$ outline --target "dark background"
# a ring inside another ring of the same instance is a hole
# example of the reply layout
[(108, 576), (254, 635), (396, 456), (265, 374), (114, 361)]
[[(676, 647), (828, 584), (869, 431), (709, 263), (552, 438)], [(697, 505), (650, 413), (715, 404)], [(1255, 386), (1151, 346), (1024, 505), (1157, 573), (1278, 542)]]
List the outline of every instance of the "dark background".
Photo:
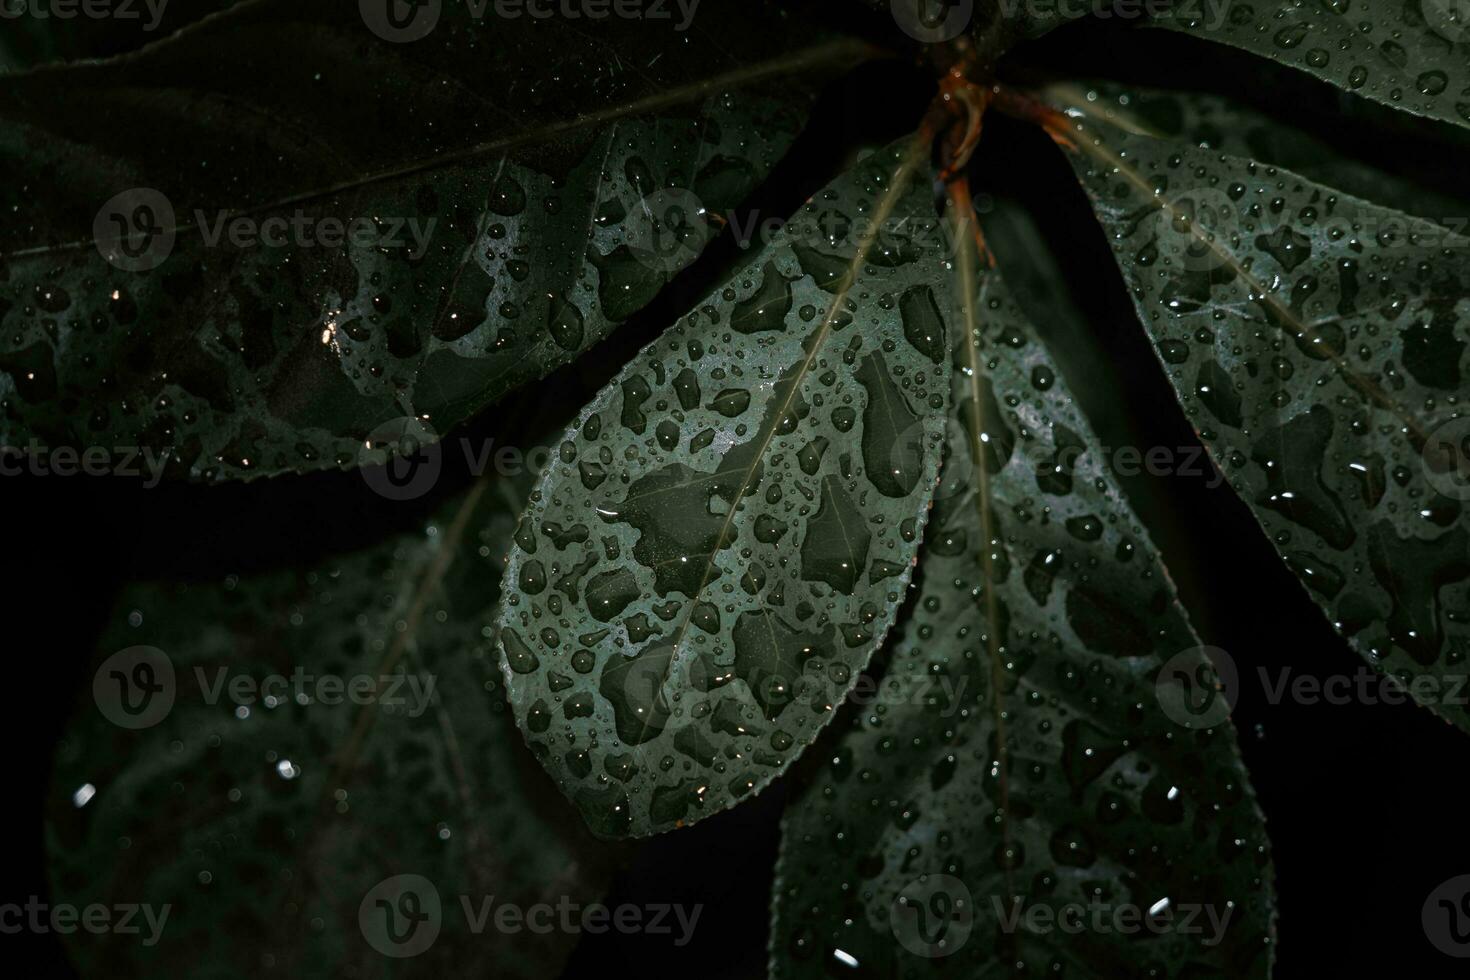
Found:
[[(1470, 746), (1463, 734), (1414, 706), (1268, 704), (1255, 677), (1258, 666), (1320, 676), (1354, 672), (1361, 662), (1331, 631), (1228, 487), (1209, 488), (1204, 477), (1125, 478), (1133, 504), (1151, 530), (1203, 640), (1231, 652), (1245, 681), (1234, 719), (1274, 848), (1279, 898), (1278, 977), (1393, 974), (1423, 978), (1464, 976), (1463, 962), (1442, 957), (1427, 943), (1419, 922), (1421, 904), (1438, 882), (1470, 871), (1462, 775)], [(3, 716), (10, 848), (0, 864), (0, 904), (46, 893), (42, 816), (51, 756), (77, 694), (90, 681), (86, 664), (120, 585), (162, 568), (189, 544), (208, 540), (222, 572), (302, 561), (358, 539), (363, 526), (401, 527), (418, 517), (374, 495), (355, 472), (214, 488), (169, 485), (150, 490), (126, 479), (3, 477), (7, 691)], [(991, 115), (975, 170), (977, 198), (990, 219), (1002, 269), (1027, 301), (1105, 445), (1182, 447), (1196, 443), (1139, 328), (1105, 242), (1064, 159), (1034, 130)], [(764, 976), (768, 905), (785, 786), (779, 784), (752, 802), (684, 831), (647, 841), (617, 879), (608, 902), (703, 902), (704, 914), (690, 946), (673, 950), (667, 937), (613, 934), (583, 937), (566, 975), (601, 976), (619, 965), (646, 978), (684, 974), (739, 978)], [(1299, 75), (1270, 71), (1260, 61), (1178, 36), (1090, 23), (1073, 25), (1017, 52), (1014, 61), (1077, 77), (1109, 77), (1238, 95), (1390, 170), (1399, 154), (1443, 151), (1431, 123), (1395, 141), (1341, 122), (1348, 97)], [(912, 129), (933, 90), (925, 72), (903, 61), (867, 67), (830, 90), (810, 129), (751, 204), (763, 217), (789, 214), (842, 167), (858, 147), (885, 142)], [(597, 364), (555, 376), (536, 395), (569, 413), (656, 332), (703, 296), (740, 253), (726, 237), (661, 300), (589, 359)], [(56, 936), (0, 936), (4, 963), (27, 944), (25, 976), (69, 976)], [(1053, 266), (1061, 273), (1046, 291), (1025, 288)], [(475, 426), (490, 433), (509, 410), (502, 405)], [(435, 493), (448, 495), (466, 474), (451, 474)]]

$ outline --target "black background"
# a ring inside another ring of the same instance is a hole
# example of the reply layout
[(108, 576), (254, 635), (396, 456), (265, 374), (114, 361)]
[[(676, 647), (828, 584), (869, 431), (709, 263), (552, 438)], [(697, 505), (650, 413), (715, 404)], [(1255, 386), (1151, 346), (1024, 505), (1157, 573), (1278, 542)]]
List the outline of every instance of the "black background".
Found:
[[(1352, 673), (1361, 662), (1331, 631), (1230, 490), (1199, 477), (1142, 477), (1124, 484), (1160, 549), (1203, 640), (1232, 654), (1244, 680), (1235, 722), (1273, 844), (1279, 912), (1278, 977), (1397, 974), (1425, 978), (1465, 975), (1464, 964), (1439, 955), (1426, 941), (1419, 920), (1421, 903), (1441, 880), (1470, 871), (1462, 787), (1470, 740), (1426, 711), (1409, 706), (1267, 704), (1255, 670), (1288, 665), (1301, 676)], [(409, 527), (420, 515), (377, 498), (354, 472), (211, 488), (169, 485), (149, 490), (123, 479), (0, 477), (4, 505), (7, 693), (3, 718), (10, 848), (0, 863), (0, 903), (46, 894), (42, 814), (51, 754), (78, 693), (90, 682), (86, 663), (120, 585), (169, 564), (171, 556), (206, 541), (222, 573), (278, 563), (305, 562), (361, 535), (363, 527)], [(996, 216), (1029, 214), (1049, 255), (1021, 245), (999, 253), (1001, 267), (1016, 284), (1052, 263), (1063, 273), (1054, 296), (1076, 307), (1080, 329), (1049, 317), (1040, 324), (1105, 445), (1185, 447), (1196, 443), (1145, 341), (1103, 238), (1065, 161), (1039, 133), (991, 114), (975, 171), (977, 199)], [(582, 938), (566, 975), (601, 976), (620, 965), (640, 976), (758, 977), (764, 974), (769, 893), (785, 787), (779, 783), (755, 800), (692, 828), (647, 842), (617, 879), (608, 901), (704, 903), (693, 943), (675, 950), (666, 937), (609, 934)], [(1017, 52), (1014, 61), (1077, 77), (1112, 77), (1238, 95), (1391, 170), (1397, 153), (1434, 152), (1437, 131), (1427, 122), (1413, 146), (1339, 124), (1346, 96), (1303, 77), (1269, 71), (1254, 59), (1174, 35), (1088, 23), (1072, 25)], [(903, 61), (867, 67), (831, 89), (796, 147), (751, 203), (764, 217), (788, 214), (841, 168), (857, 147), (885, 142), (912, 129), (933, 90), (923, 71)], [(727, 236), (659, 302), (590, 358), (598, 363), (558, 375), (537, 389), (543, 410), (571, 412), (646, 340), (700, 298), (741, 255)], [(27, 945), (25, 976), (69, 976), (55, 936), (0, 936), (6, 964)], [(474, 425), (489, 434), (509, 411), (502, 405)], [(451, 493), (467, 474), (449, 474), (435, 494)]]

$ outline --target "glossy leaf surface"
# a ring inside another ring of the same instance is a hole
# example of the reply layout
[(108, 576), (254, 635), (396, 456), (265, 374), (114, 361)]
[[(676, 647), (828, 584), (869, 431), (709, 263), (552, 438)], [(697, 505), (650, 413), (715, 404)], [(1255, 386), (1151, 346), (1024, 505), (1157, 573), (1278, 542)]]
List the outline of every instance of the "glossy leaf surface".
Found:
[(264, 977), (419, 976), (448, 970), (533, 979), (556, 971), (577, 937), (564, 932), (499, 934), (491, 920), (474, 924), (488, 896), (502, 904), (598, 900), (609, 874), (604, 853), (569, 814), (515, 733), (486, 627), (520, 495), (500, 483), (483, 483), (419, 533), (394, 537), (298, 570), (257, 572), (210, 583), (179, 577), (137, 584), (124, 593), (101, 647), (95, 682), (57, 752), (48, 829), (54, 900), (77, 905), (143, 903), (165, 918), (155, 936), (138, 915), (139, 933), (66, 936), (79, 969), (109, 976)]
[(700, 5), (692, 26), (614, 18), (589, 35), (568, 19), (475, 17), (473, 4), (419, 7), (412, 24), (433, 28), (410, 44), (351, 5), (255, 0), (127, 58), (0, 79), (0, 159), (10, 177), (0, 199), (0, 435), (8, 442), (169, 448), (176, 468), (200, 477), (238, 477), (380, 462), (396, 447), (404, 418), (420, 420), (431, 439), (515, 387), (570, 361), (647, 303), (710, 239), (716, 215), (735, 205), (762, 179), (799, 129), (821, 72), (856, 62), (861, 46), (821, 41), (773, 8), (719, 0)]
[(899, 977), (1267, 977), (1270, 963), (1270, 873), (1263, 827), (1227, 722), (1188, 727), (1162, 709), (1155, 685), (1167, 670), (1183, 671), (1208, 686), (1213, 677), (1150, 541), (1095, 452), (1096, 442), (1050, 358), (994, 273), (985, 273), (978, 289), (974, 354), (957, 345), (956, 423), (939, 495), (920, 558), (919, 587), (876, 685), (844, 714), (841, 735), (787, 808), (774, 898), (771, 967), (775, 979), (848, 975)]
[(1447, 130), (1448, 140), (1431, 153), (1422, 146), (1403, 153), (1390, 171), (1359, 159), (1326, 141), (1326, 130), (1347, 127), (1366, 132), (1382, 132), (1382, 139), (1393, 140), (1405, 129), (1423, 129), (1422, 123), (1413, 120), (1393, 126), (1401, 118), (1368, 103), (1348, 101), (1338, 116), (1309, 133), (1285, 119), (1234, 100), (1207, 93), (1147, 88), (1105, 82), (1054, 86), (1046, 90), (1049, 102), (1077, 117), (1097, 119), (1137, 135), (1175, 141), (1283, 167), (1330, 187), (1442, 224), (1461, 233), (1470, 225), (1470, 202), (1463, 193), (1445, 193), (1463, 186), (1460, 161), (1470, 150), (1470, 135)]
[(1462, 684), (1470, 624), (1470, 443), (1465, 401), (1469, 326), (1464, 299), (1470, 280), (1470, 241), (1443, 227), (1368, 203), (1283, 170), (1227, 155), (1089, 126), (1076, 131), (1072, 158), (1110, 239), (1144, 325), (1187, 414), (1226, 477), (1254, 513), (1282, 557), (1340, 633), (1371, 663), (1407, 683), (1415, 697), (1465, 728), (1470, 718), (1453, 693)]
[[(141, 0), (119, 2), (71, 7), (30, 2), (9, 4), (0, 31), (0, 75), (29, 70), (56, 63), (115, 56), (162, 40), (197, 20), (232, 6), (237, 0), (193, 0), (186, 4)], [(91, 12), (99, 8), (107, 15), (98, 17)]]
[(812, 739), (886, 634), (906, 589), (937, 475), (948, 388), (948, 292), (943, 288), (944, 249), (926, 172), (892, 148), (872, 155), (814, 197), (764, 251), (642, 353), (583, 410), (536, 489), (516, 535), (501, 626), (510, 696), (527, 739), (596, 832), (608, 836), (653, 834), (722, 810), (774, 779)]
[(1470, 11), (1458, 0), (1328, 0), (1310, 3), (1293, 0), (1202, 0), (1174, 5), (1151, 19), (1154, 24), (1237, 47), (1315, 75), (1333, 85), (1402, 110), (1470, 127)]

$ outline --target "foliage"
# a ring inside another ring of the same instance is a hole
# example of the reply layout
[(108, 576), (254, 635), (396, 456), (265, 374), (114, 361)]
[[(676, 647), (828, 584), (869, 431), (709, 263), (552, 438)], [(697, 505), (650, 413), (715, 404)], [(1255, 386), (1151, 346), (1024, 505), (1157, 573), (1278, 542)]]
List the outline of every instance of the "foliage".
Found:
[[(644, 20), (500, 19), (449, 2), (410, 40), (359, 5), (240, 0), (125, 54), (43, 32), (11, 46), (0, 81), (0, 210), (0, 430), (7, 445), (130, 446), (168, 455), (170, 479), (213, 482), (357, 467), (388, 496), (416, 497), (412, 464), (545, 382), (536, 423), (511, 418), (511, 440), (544, 439), (548, 464), (536, 479), (489, 473), (439, 499), (416, 533), (376, 534), (309, 567), (292, 563), (204, 584), (179, 575), (130, 585), (98, 652), (99, 678), (167, 664), (177, 677), (290, 671), (436, 681), (417, 712), (298, 699), (256, 708), (183, 696), (159, 723), (120, 731), (89, 691), (57, 760), (50, 837), (55, 893), (79, 904), (126, 894), (179, 905), (172, 940), (146, 949), (78, 934), (75, 960), (122, 973), (373, 975), (438, 967), (543, 976), (567, 955), (565, 936), (492, 949), (452, 930), (420, 960), (383, 960), (359, 926), (359, 900), (385, 877), (427, 874), (448, 894), (600, 895), (613, 863), (597, 841), (672, 831), (735, 806), (783, 777), (790, 786), (772, 906), (771, 975), (818, 976), (857, 965), (875, 975), (1267, 977), (1274, 958), (1275, 912), (1266, 832), (1228, 718), (1233, 680), (1196, 637), (1164, 567), (1055, 356), (996, 268), (970, 155), (997, 113), (1039, 127), (1076, 170), (1160, 366), (1210, 458), (1347, 646), (1461, 729), (1470, 715), (1432, 697), (1470, 649), (1470, 420), (1465, 413), (1470, 242), (1452, 222), (1456, 198), (1422, 173), (1450, 173), (1470, 122), (1462, 22), (1453, 3), (1179, 4), (1147, 24), (1250, 51), (1339, 88), (1354, 126), (1417, 114), (1447, 155), (1387, 169), (1227, 95), (1049, 75), (1027, 63), (1054, 30), (1088, 30), (1066, 6), (970, 4), (956, 21), (921, 0), (837, 5), (704, 0), (687, 30)], [(854, 153), (839, 173), (792, 175), (781, 163), (833, 79), (893, 56), (922, 65), (939, 89), (912, 136)], [(730, 262), (728, 214), (773, 178), (819, 189), (767, 240)], [(1141, 908), (1142, 933), (998, 927), (1009, 911), (1093, 904)], [(702, 297), (619, 368), (600, 354), (676, 285), (703, 274)], [(1176, 928), (1187, 908), (1224, 915), (1219, 934)], [(231, 235), (275, 220), (294, 229), (281, 245)], [(240, 963), (232, 932), (272, 936), (256, 962)], [(549, 800), (534, 756), (571, 803)]]

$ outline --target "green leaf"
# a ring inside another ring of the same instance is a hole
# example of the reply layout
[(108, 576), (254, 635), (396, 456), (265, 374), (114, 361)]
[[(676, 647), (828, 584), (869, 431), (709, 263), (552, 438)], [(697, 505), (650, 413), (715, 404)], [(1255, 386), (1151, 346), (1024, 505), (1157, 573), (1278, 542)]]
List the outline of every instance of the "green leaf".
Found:
[[(410, 949), (412, 975), (453, 969), (500, 977), (542, 977), (556, 972), (575, 937), (523, 931), (512, 944), (474, 934), (460, 895), (477, 911), (488, 895), (502, 904), (598, 900), (609, 875), (604, 850), (574, 821), (557, 821), (565, 806), (518, 739), (506, 705), (487, 624), (515, 514), (525, 495), (493, 481), (482, 481), (419, 533), (395, 536), (315, 565), (200, 582), (184, 576), (136, 584), (122, 596), (98, 657), (94, 694), (75, 716), (56, 756), (48, 831), (55, 901), (76, 904), (148, 903), (156, 919), (169, 906), (160, 936), (75, 932), (67, 937), (78, 967), (112, 976), (383, 976)], [(413, 932), (402, 919), (403, 946), (386, 939), (381, 882), (401, 875), (424, 913), (440, 912)]]
[(815, 736), (884, 637), (906, 588), (937, 476), (948, 385), (944, 348), (949, 296), (942, 288), (944, 245), (917, 139), (905, 159), (893, 148), (874, 154), (815, 196), (764, 252), (642, 353), (582, 411), (532, 496), (509, 560), (501, 627), (510, 697), (529, 743), (597, 833), (610, 836), (651, 834), (717, 813), (773, 781)]
[[(1151, 543), (1094, 449), (1097, 443), (1043, 346), (994, 272), (967, 283), (974, 343), (956, 343), (956, 432), (920, 560), (919, 586), (878, 683), (843, 716), (847, 724), (786, 810), (774, 897), (771, 951), (772, 977), (875, 976), (1267, 977), (1271, 958), (1271, 874), (1261, 817), (1223, 712), (1200, 727), (1183, 727), (1164, 712), (1155, 689), (1175, 669), (1208, 680), (1209, 667)], [(1045, 927), (1038, 908), (1082, 921)], [(1020, 925), (1004, 925), (1019, 909)]]
[(91, 5), (107, 11), (105, 16), (92, 16), (88, 6), (78, 4), (69, 18), (36, 15), (63, 11), (66, 7), (33, 2), (6, 4), (7, 15), (0, 26), (0, 76), (60, 62), (104, 58), (135, 50), (163, 39), (195, 21), (234, 5), (238, 0), (192, 0), (187, 4), (116, 0), (112, 3)]
[(716, 215), (738, 203), (766, 175), (800, 128), (820, 77), (862, 57), (859, 44), (821, 41), (774, 9), (723, 0), (701, 4), (693, 28), (613, 17), (591, 35), (566, 18), (474, 18), (472, 4), (442, 4), (435, 29), (414, 43), (392, 43), (370, 30), (357, 5), (255, 0), (131, 57), (0, 79), (0, 158), (11, 177), (0, 190), (7, 221), (0, 233), (0, 438), (7, 442), (171, 448), (175, 467), (198, 477), (242, 477), (383, 462), (409, 417), (440, 434), (516, 387), (567, 363), (649, 302), (707, 243)]
[(1468, 327), (1463, 299), (1470, 276), (1470, 241), (1440, 226), (1368, 203), (1283, 170), (1224, 154), (1093, 127), (1079, 127), (1071, 157), (1108, 235), (1143, 322), (1181, 403), (1224, 475), (1263, 526), (1276, 549), (1338, 631), (1372, 664), (1404, 682), (1416, 698), (1465, 728), (1470, 716), (1455, 700), (1470, 634), (1470, 576), (1470, 420), (1463, 405)]
[(1458, 0), (1327, 0), (1315, 4), (1290, 0), (1201, 0), (1173, 5), (1149, 18), (1156, 25), (1240, 48), (1309, 73), (1333, 85), (1404, 111), (1470, 127), (1470, 8)]
[[(1337, 189), (1462, 231), (1470, 213), (1470, 202), (1464, 197), (1440, 192), (1431, 188), (1462, 185), (1460, 159), (1470, 148), (1470, 135), (1454, 129), (1439, 153), (1404, 154), (1391, 172), (1361, 161), (1280, 117), (1212, 94), (1143, 88), (1110, 82), (1090, 82), (1085, 85), (1056, 85), (1046, 88), (1046, 100), (1077, 118), (1090, 117), (1139, 135), (1177, 141), (1286, 168)], [(1415, 119), (1396, 127), (1389, 124), (1405, 119), (1369, 103), (1347, 102), (1329, 127), (1361, 127), (1393, 140), (1396, 128), (1424, 127)]]

